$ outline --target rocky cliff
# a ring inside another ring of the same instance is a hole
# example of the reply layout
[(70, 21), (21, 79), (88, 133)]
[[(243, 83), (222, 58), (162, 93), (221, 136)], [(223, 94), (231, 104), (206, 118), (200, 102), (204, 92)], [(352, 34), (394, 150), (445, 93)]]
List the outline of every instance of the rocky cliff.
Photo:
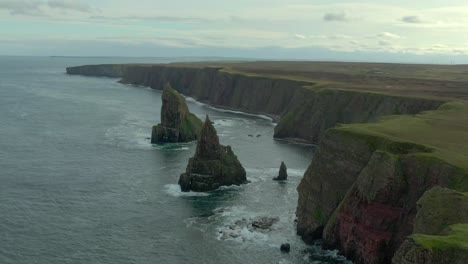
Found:
[[(451, 162), (442, 155), (438, 155), (436, 150), (427, 146), (375, 133), (367, 133), (350, 125), (349, 127), (339, 127), (329, 130), (322, 139), (311, 165), (305, 174), (298, 188), (299, 196), (297, 211), (298, 220), (297, 227), (298, 234), (306, 240), (322, 238), (326, 246), (339, 249), (344, 255), (358, 263), (390, 263), (395, 253), (406, 238), (414, 233), (423, 233), (414, 222), (428, 221), (432, 223), (437, 222), (429, 211), (420, 211), (417, 218), (418, 201), (425, 192), (435, 186), (442, 186), (464, 190), (468, 188), (466, 184), (468, 177), (467, 172)], [(447, 211), (439, 213), (445, 219), (452, 219), (451, 223), (458, 223), (463, 220), (453, 218), (452, 212)]]
[(276, 77), (269, 77), (231, 72), (227, 69), (208, 67), (196, 67), (161, 65), (120, 65), (113, 68), (108, 65), (96, 65), (67, 68), (67, 72), (71, 74), (100, 75), (109, 76), (114, 75), (122, 78), (120, 82), (130, 84), (146, 86), (156, 89), (162, 89), (167, 82), (171, 83), (175, 90), (216, 107), (266, 115), (278, 120), (274, 136), (278, 138), (283, 138), (312, 143), (318, 143), (325, 131), (339, 123), (351, 123), (372, 122), (385, 115), (400, 114), (415, 114), (426, 110), (437, 109), (444, 101), (431, 99), (406, 97), (348, 90), (324, 89), (312, 82)]
[(151, 143), (164, 143), (168, 142), (172, 143), (179, 142), (187, 142), (196, 140), (199, 137), (203, 122), (197, 117), (194, 114), (190, 113), (184, 97), (174, 90), (168, 82), (163, 91), (162, 96), (161, 119), (161, 123), (153, 127), (151, 141)]
[(423, 195), (417, 203), (418, 210), (414, 222), (414, 232), (415, 234), (406, 239), (396, 253), (393, 259), (393, 264), (414, 264), (437, 263), (448, 263), (459, 264), (466, 263), (468, 258), (468, 245), (466, 241), (468, 237), (468, 224), (457, 224), (460, 223), (468, 223), (468, 193), (463, 193), (448, 189), (439, 187), (434, 187)]
[(186, 192), (190, 191), (203, 192), (215, 190), (222, 186), (239, 185), (247, 182), (246, 173), (230, 146), (222, 146), (219, 141), (216, 131), (211, 122), (207, 116), (198, 141), (195, 156), (190, 158), (185, 173), (181, 174), (179, 181), (180, 186), (182, 191)]

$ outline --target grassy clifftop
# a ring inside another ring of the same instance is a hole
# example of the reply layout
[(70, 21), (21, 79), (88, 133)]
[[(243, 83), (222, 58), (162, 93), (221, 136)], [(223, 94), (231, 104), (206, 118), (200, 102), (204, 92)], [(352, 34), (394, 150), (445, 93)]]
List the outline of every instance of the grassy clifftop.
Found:
[[(468, 101), (453, 101), (444, 104), (437, 110), (424, 112), (420, 114), (412, 115), (389, 116), (382, 118), (379, 122), (362, 124), (342, 125), (336, 128), (341, 131), (366, 135), (372, 135), (399, 141), (407, 141), (427, 146), (433, 150), (420, 155), (431, 157), (435, 157), (454, 165), (468, 172)], [(463, 191), (468, 191), (468, 185), (459, 187)]]

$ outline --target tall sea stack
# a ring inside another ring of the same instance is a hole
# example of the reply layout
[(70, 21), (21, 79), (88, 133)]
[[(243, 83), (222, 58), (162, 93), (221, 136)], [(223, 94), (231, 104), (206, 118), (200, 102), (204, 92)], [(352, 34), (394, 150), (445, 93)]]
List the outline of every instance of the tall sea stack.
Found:
[(161, 123), (153, 127), (152, 132), (151, 143), (165, 143), (188, 142), (197, 140), (203, 125), (203, 122), (197, 117), (194, 114), (190, 113), (184, 97), (182, 96), (167, 83), (163, 91), (162, 96)]
[(199, 138), (196, 150), (194, 157), (190, 158), (185, 172), (180, 176), (179, 183), (182, 191), (186, 192), (191, 191), (200, 192), (211, 191), (217, 189), (221, 186), (239, 185), (247, 182), (245, 169), (242, 166), (237, 157), (233, 152), (230, 146), (221, 146), (216, 131), (211, 122), (207, 116)]

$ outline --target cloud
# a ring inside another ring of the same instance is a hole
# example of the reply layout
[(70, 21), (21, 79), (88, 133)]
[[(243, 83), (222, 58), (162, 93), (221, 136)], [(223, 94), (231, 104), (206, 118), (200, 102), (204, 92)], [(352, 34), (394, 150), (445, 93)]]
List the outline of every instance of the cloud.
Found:
[(423, 20), (418, 16), (404, 16), (406, 17), (402, 17), (401, 20), (402, 21), (406, 23), (410, 23), (414, 24), (423, 23)]
[(381, 40), (382, 41), (378, 41), (378, 45), (381, 46), (389, 46), (393, 43), (390, 42)]
[(349, 19), (346, 15), (345, 13), (326, 13), (323, 18), (324, 21), (331, 22), (335, 21), (340, 22), (348, 21)]
[(43, 4), (39, 1), (17, 0), (8, 0), (4, 1), (0, 1), (0, 9), (6, 10), (10, 12), (11, 15), (38, 15), (40, 12), (40, 6)]
[(223, 21), (219, 20), (192, 16), (182, 16), (160, 15), (148, 15), (142, 14), (136, 15), (130, 14), (132, 15), (115, 16), (111, 16), (95, 15), (89, 16), (89, 19), (96, 21), (107, 22), (112, 22), (125, 23), (129, 21), (150, 21), (166, 23), (189, 24), (211, 24), (215, 23), (219, 24)]
[(301, 34), (296, 34), (293, 36), (297, 39), (299, 39), (303, 40), (307, 38), (307, 37)]
[(337, 40), (342, 39), (351, 39), (352, 37), (348, 35), (340, 34), (336, 34), (334, 35), (328, 36), (329, 39), (333, 39)]
[(382, 32), (378, 34), (375, 36), (382, 38), (394, 39), (398, 39), (403, 38), (399, 35), (388, 32)]
[(69, 0), (50, 0), (46, 3), (50, 8), (57, 9), (75, 11), (88, 13), (93, 11), (93, 9), (87, 4), (79, 1)]

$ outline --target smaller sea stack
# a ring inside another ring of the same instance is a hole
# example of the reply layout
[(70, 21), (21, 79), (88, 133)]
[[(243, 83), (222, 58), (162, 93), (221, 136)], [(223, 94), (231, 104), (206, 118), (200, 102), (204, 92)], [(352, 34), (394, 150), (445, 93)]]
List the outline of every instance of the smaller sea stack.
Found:
[(185, 172), (180, 176), (179, 183), (182, 191), (186, 192), (190, 191), (201, 192), (211, 191), (217, 189), (221, 186), (239, 185), (247, 182), (245, 169), (242, 166), (237, 157), (233, 152), (230, 146), (223, 146), (219, 143), (219, 139), (216, 131), (211, 122), (207, 116), (199, 138), (196, 150), (194, 157), (190, 158)]
[(197, 117), (194, 114), (190, 113), (184, 97), (171, 87), (170, 83), (167, 83), (163, 91), (162, 96), (161, 123), (153, 127), (152, 131), (151, 142), (153, 144), (187, 142), (197, 140), (203, 125), (203, 122)]
[(272, 179), (274, 180), (279, 181), (281, 181), (287, 180), (288, 175), (287, 172), (287, 168), (284, 162), (282, 162), (280, 166), (279, 173), (280, 174), (276, 177)]

